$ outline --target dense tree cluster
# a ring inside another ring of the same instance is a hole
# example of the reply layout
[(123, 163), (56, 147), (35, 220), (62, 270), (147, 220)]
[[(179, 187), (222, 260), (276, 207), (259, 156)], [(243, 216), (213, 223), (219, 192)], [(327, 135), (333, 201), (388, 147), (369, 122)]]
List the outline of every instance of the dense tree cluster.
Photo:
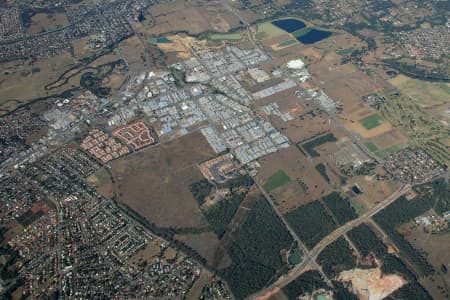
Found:
[(336, 218), (338, 223), (342, 225), (358, 217), (354, 209), (351, 205), (348, 199), (344, 198), (337, 192), (334, 192), (322, 198), (327, 207), (329, 208)]
[(367, 224), (361, 224), (348, 232), (348, 236), (363, 257), (364, 257), (372, 253), (381, 258), (387, 253), (387, 248), (384, 244), (376, 235), (370, 228)]
[(233, 218), (240, 204), (246, 195), (246, 193), (233, 193), (231, 196), (221, 200), (221, 201), (210, 208), (203, 210), (203, 214), (211, 226), (216, 235), (217, 235), (220, 240), (226, 232), (228, 225)]
[(437, 69), (432, 69), (430, 70), (416, 66), (418, 65), (405, 63), (398, 59), (386, 59), (382, 61), (385, 65), (392, 68), (410, 77), (421, 80), (431, 81), (446, 82), (450, 82), (450, 77), (444, 72)]
[(310, 294), (316, 290), (321, 289), (328, 289), (327, 285), (324, 281), (322, 276), (319, 272), (315, 270), (311, 270), (304, 273), (291, 282), (286, 286), (283, 289), (284, 294), (290, 299), (296, 299), (302, 295)]
[(214, 186), (207, 180), (206, 179), (202, 179), (202, 180), (192, 183), (189, 187), (189, 189), (192, 194), (200, 206), (204, 205), (205, 199), (211, 192)]
[(329, 133), (322, 136), (316, 138), (303, 144), (302, 145), (303, 149), (311, 156), (314, 157), (318, 157), (321, 155), (314, 149), (317, 147), (328, 142), (334, 142), (338, 140), (335, 137), (332, 133)]
[(282, 261), (280, 253), (281, 250), (290, 248), (293, 240), (281, 221), (264, 198), (262, 196), (256, 201), (254, 201), (248, 216), (244, 223), (237, 229), (234, 239), (229, 247), (228, 252), (233, 261), (232, 265), (220, 271), (221, 275), (226, 279), (236, 299), (242, 299), (251, 294), (257, 291), (267, 284), (283, 271), (285, 267)]
[(352, 269), (356, 267), (356, 258), (353, 253), (347, 241), (342, 236), (334, 242), (326, 247), (320, 254), (317, 259), (317, 261), (322, 267), (325, 274), (331, 278), (333, 278), (343, 271)]
[[(404, 197), (402, 197), (381, 211), (381, 212), (374, 216), (374, 219), (387, 234), (388, 234), (395, 244), (410, 261), (418, 267), (423, 275), (430, 275), (434, 273), (434, 269), (420, 253), (396, 230), (396, 227), (411, 220), (420, 215), (437, 206), (441, 199), (436, 191), (420, 194), (413, 200), (409, 201)], [(444, 193), (440, 194), (443, 200), (448, 201)]]
[(432, 205), (433, 209), (438, 213), (441, 214), (450, 210), (450, 185), (443, 179), (441, 179), (436, 181), (429, 183), (424, 184), (417, 187), (415, 189), (418, 195), (418, 198), (423, 199), (422, 201), (426, 202)]
[(328, 184), (330, 181), (330, 179), (326, 171), (326, 166), (322, 163), (320, 163), (316, 165), (315, 168), (324, 179)]
[(433, 299), (423, 287), (416, 281), (415, 281), (408, 284), (393, 292), (386, 300), (397, 299), (418, 300), (431, 300)]
[(417, 279), (414, 273), (410, 270), (408, 268), (403, 261), (402, 261), (397, 257), (393, 255), (390, 255), (386, 253), (386, 254), (383, 259), (383, 261), (381, 267), (381, 271), (385, 274), (397, 274), (402, 276), (409, 281), (413, 281)]
[(349, 291), (348, 289), (344, 287), (342, 283), (338, 281), (333, 281), (334, 288), (333, 291), (333, 299), (338, 300), (359, 300), (358, 296)]
[(331, 216), (327, 214), (324, 206), (319, 201), (315, 201), (299, 207), (291, 211), (286, 214), (286, 219), (300, 238), (308, 248), (312, 248), (323, 238), (337, 228)]

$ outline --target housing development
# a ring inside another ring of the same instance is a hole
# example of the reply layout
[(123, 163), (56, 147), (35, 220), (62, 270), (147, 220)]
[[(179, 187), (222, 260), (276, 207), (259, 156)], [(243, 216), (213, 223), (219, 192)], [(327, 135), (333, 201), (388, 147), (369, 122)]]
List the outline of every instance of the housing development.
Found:
[(181, 1), (21, 1), (0, 2), (0, 238), (0, 298), (7, 299), (448, 299), (450, 294), (450, 196), (448, 166), (450, 162), (450, 84), (448, 43), (450, 15), (443, 1)]

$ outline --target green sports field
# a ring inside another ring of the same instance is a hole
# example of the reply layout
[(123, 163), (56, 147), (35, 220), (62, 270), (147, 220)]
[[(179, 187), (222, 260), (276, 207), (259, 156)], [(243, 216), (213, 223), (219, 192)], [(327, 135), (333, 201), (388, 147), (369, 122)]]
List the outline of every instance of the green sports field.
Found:
[(263, 187), (267, 192), (270, 192), (290, 182), (292, 180), (291, 179), (283, 170), (279, 170), (270, 176), (264, 184)]
[(359, 121), (367, 130), (369, 130), (377, 127), (383, 123), (383, 121), (380, 115), (378, 114), (373, 114), (371, 115), (366, 117)]

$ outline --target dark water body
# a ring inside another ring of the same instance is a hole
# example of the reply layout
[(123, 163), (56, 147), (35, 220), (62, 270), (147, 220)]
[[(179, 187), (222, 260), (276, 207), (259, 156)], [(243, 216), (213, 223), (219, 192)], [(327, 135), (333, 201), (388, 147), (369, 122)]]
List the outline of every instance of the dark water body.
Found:
[(272, 24), (290, 33), (303, 28), (307, 26), (303, 23), (303, 22), (296, 19), (284, 19), (280, 20), (277, 20), (272, 22)]
[(327, 38), (332, 35), (332, 32), (324, 31), (323, 30), (311, 29), (308, 33), (297, 38), (301, 43), (306, 44), (312, 44)]

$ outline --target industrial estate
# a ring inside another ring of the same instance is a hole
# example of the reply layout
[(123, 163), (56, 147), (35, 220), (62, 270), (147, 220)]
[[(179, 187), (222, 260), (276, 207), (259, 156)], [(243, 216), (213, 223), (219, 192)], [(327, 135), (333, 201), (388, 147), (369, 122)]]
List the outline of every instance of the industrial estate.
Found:
[(450, 195), (448, 166), (450, 162), (450, 17), (448, 1), (350, 1), (290, 1), (184, 1), (123, 0), (112, 1), (0, 1), (0, 163), (0, 299), (340, 299), (448, 299), (450, 294)]

